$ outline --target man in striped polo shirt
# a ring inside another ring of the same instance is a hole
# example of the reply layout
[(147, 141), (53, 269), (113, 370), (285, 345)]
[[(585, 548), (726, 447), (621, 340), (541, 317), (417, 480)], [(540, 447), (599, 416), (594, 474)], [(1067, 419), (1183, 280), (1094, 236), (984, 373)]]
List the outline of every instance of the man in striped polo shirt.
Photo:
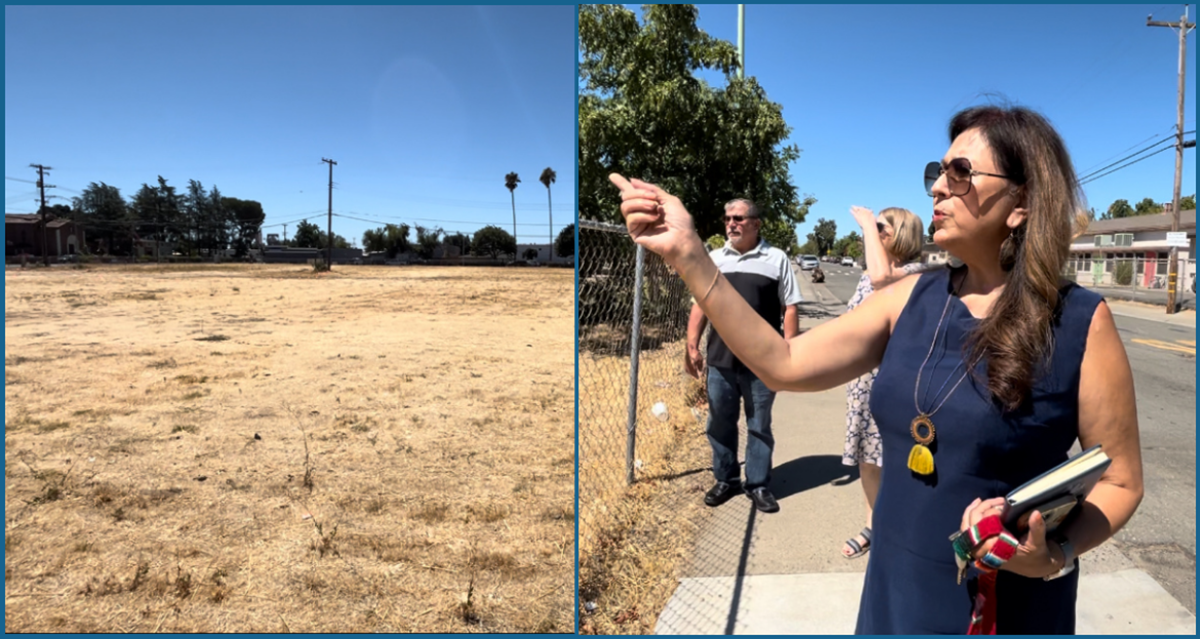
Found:
[[(774, 440), (771, 433), (771, 413), (775, 394), (731, 353), (714, 329), (709, 336), (707, 352), (707, 388), (710, 410), (706, 432), (713, 451), (713, 471), (717, 483), (705, 494), (705, 504), (715, 507), (726, 502), (739, 492), (745, 492), (758, 510), (769, 513), (779, 511), (779, 505), (769, 488)], [(726, 245), (709, 253), (722, 274), (759, 314), (788, 339), (799, 333), (797, 305), (802, 299), (786, 253), (760, 239), (761, 222), (756, 205), (751, 200), (735, 199), (725, 205)], [(699, 380), (705, 368), (705, 358), (698, 345), (708, 323), (699, 306), (694, 304), (689, 320), (686, 365), (687, 372)], [(739, 414), (742, 402), (746, 415), (748, 438), (746, 447), (745, 480), (743, 484), (737, 459)]]

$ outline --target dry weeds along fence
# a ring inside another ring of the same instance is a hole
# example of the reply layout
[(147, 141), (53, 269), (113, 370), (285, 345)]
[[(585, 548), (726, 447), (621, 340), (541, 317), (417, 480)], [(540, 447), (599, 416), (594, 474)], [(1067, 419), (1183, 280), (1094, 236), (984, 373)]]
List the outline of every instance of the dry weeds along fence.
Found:
[(573, 277), (564, 270), (342, 267), (316, 275), (309, 266), (269, 266), (112, 267), (5, 272), (5, 365), (5, 629), (18, 632), (345, 632), (569, 632), (573, 625)]
[(684, 283), (655, 255), (638, 251), (623, 228), (585, 221), (580, 223), (579, 278), (579, 465), (581, 618), (583, 632), (622, 633), (653, 631), (653, 620), (669, 596), (698, 513), (680, 505), (677, 492), (693, 488), (678, 480), (707, 468), (703, 428), (703, 384), (683, 374), (687, 318), (692, 302)]

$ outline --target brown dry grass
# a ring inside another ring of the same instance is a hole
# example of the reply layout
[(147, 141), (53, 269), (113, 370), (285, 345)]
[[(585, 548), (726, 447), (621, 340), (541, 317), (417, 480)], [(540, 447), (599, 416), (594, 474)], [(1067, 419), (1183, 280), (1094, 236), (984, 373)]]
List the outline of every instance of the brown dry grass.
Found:
[[(581, 631), (586, 634), (652, 634), (657, 617), (669, 598), (691, 552), (695, 533), (704, 516), (697, 482), (710, 480), (711, 455), (704, 434), (703, 384), (684, 375), (682, 367), (685, 342), (680, 340), (640, 354), (635, 460), (640, 461), (634, 486), (626, 486), (626, 418), (628, 407), (629, 358), (580, 353), (580, 551)], [(667, 420), (661, 421), (652, 414), (654, 404), (661, 402), (667, 405)]]
[(261, 266), (7, 270), (5, 280), (5, 434), (6, 632), (249, 632), (571, 632), (573, 625), (573, 281), (569, 270), (345, 267), (317, 276), (306, 266)]

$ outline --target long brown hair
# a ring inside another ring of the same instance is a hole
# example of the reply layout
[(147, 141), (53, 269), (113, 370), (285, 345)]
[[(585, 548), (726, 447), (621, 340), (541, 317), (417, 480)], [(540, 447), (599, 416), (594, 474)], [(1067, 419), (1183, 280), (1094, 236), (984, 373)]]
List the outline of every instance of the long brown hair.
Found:
[(982, 106), (967, 109), (954, 116), (948, 128), (951, 142), (968, 129), (979, 129), (990, 145), (999, 171), (1019, 187), (1018, 199), (1028, 212), (1025, 221), (1010, 234), (1001, 247), (1000, 261), (1007, 274), (1007, 283), (989, 314), (968, 337), (968, 362), (986, 356), (989, 393), (1007, 410), (1015, 410), (1028, 396), (1034, 382), (1054, 350), (1052, 324), (1059, 305), (1060, 276), (1069, 251), (1074, 221), (1083, 201), (1069, 155), (1060, 136), (1043, 116), (1025, 108)]

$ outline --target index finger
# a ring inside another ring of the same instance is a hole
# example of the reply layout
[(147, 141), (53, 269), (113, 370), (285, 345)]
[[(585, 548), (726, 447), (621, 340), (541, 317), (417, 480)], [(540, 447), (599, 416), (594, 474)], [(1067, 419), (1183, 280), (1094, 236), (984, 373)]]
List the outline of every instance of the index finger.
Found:
[(629, 190), (633, 188), (632, 184), (624, 177), (617, 173), (610, 173), (609, 178), (613, 185), (617, 187), (619, 190), (624, 191)]

